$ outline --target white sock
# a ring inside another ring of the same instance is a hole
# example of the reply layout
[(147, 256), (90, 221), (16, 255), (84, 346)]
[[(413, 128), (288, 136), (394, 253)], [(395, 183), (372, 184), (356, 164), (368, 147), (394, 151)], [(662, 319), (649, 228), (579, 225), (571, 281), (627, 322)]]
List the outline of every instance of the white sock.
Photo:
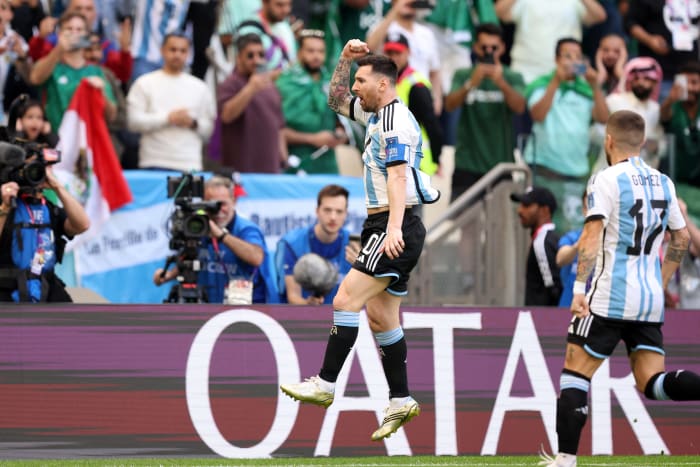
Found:
[(390, 407), (393, 408), (398, 408), (404, 405), (411, 399), (410, 396), (406, 396), (408, 397), (395, 398), (391, 398), (390, 401)]
[(324, 391), (330, 392), (334, 392), (335, 387), (335, 383), (333, 382), (329, 382), (320, 377), (318, 377), (319, 385)]

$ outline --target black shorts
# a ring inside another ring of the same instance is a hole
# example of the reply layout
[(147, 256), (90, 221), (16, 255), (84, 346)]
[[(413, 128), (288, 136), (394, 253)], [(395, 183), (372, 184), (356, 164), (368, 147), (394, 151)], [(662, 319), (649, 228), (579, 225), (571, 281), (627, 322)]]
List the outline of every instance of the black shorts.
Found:
[(416, 265), (421, 254), (426, 232), (420, 217), (412, 214), (410, 210), (406, 210), (403, 217), (402, 232), (405, 245), (404, 250), (398, 258), (390, 259), (378, 250), (384, 243), (389, 215), (388, 211), (368, 216), (363, 225), (361, 236), (362, 249), (352, 268), (375, 277), (391, 277), (392, 279), (386, 289), (391, 294), (401, 296), (407, 294), (407, 284), (411, 271)]
[(628, 355), (637, 350), (650, 350), (665, 356), (663, 348), (663, 336), (661, 330), (662, 323), (655, 323), (612, 319), (596, 316), (591, 314), (584, 318), (573, 318), (569, 326), (567, 341), (582, 347), (592, 356), (603, 359), (611, 356), (620, 339), (624, 341)]

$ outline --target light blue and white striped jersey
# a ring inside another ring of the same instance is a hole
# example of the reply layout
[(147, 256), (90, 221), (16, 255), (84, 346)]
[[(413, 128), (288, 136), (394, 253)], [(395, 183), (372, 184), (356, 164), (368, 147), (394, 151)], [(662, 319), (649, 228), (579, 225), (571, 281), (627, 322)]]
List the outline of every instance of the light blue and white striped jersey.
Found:
[(138, 0), (133, 30), (131, 52), (134, 59), (144, 59), (152, 63), (162, 63), (161, 45), (166, 34), (182, 31), (189, 5), (189, 0)]
[(377, 113), (365, 112), (360, 105), (360, 100), (354, 96), (350, 103), (350, 118), (367, 126), (363, 156), (364, 172), (365, 201), (368, 208), (384, 207), (389, 205), (387, 186), (388, 166), (405, 163), (407, 180), (406, 185), (406, 205), (429, 204), (439, 200), (440, 192), (432, 187), (428, 176), (419, 170), (422, 154), (422, 138), (419, 124), (408, 108), (397, 99), (380, 109)]
[(660, 255), (664, 232), (667, 226), (673, 230), (682, 229), (685, 225), (678, 203), (673, 182), (665, 175), (649, 166), (639, 157), (633, 157), (600, 172), (592, 178), (588, 188), (588, 208), (587, 219), (602, 219), (604, 224), (603, 245), (599, 252), (588, 298), (591, 311), (595, 315), (617, 319), (651, 322), (664, 322), (664, 293), (662, 284)]

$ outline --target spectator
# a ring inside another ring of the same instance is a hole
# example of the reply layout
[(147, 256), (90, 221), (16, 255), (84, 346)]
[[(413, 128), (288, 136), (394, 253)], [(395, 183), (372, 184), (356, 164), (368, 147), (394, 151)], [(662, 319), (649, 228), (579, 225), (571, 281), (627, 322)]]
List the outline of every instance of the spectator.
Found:
[(623, 38), (616, 34), (608, 34), (601, 39), (600, 43), (595, 56), (595, 66), (597, 73), (598, 83), (602, 88), (606, 96), (616, 90), (623, 75), (624, 66), (628, 58), (627, 48)]
[(15, 133), (15, 137), (32, 143), (36, 143), (51, 148), (55, 148), (58, 142), (58, 136), (53, 132), (49, 123), (45, 117), (44, 110), (40, 102), (32, 99), (25, 94), (18, 97), (13, 103), (9, 110), (10, 118), (8, 125), (9, 129), (14, 126)]
[[(128, 20), (131, 26), (133, 21), (136, 10), (136, 0), (95, 0), (98, 13), (98, 26), (96, 32), (100, 35), (101, 39), (108, 41), (113, 44), (119, 44), (123, 43), (122, 32), (124, 22)], [(126, 47), (119, 47), (123, 51), (129, 51), (130, 47), (130, 41)]]
[(255, 15), (262, 8), (262, 0), (224, 0), (222, 4), (218, 20), (217, 32), (223, 47), (228, 48), (234, 45), (235, 39), (239, 36), (238, 29), (239, 25), (244, 21)]
[[(70, 195), (66, 189), (54, 176), (48, 167), (45, 180), (38, 188), (12, 181), (0, 184), (0, 302), (68, 302), (72, 301), (65, 289), (65, 285), (54, 272), (55, 264), (61, 262), (66, 241), (74, 236), (87, 230), (90, 222), (85, 211), (79, 202)], [(54, 190), (62, 206), (58, 206), (45, 198), (42, 192), (43, 188)], [(18, 164), (10, 164), (16, 168), (27, 162), (22, 154), (17, 160)]]
[(628, 0), (598, 0), (605, 12), (606, 16), (605, 20), (592, 26), (583, 28), (582, 46), (585, 57), (595, 57), (598, 48), (603, 38), (609, 35), (617, 35), (621, 37), (624, 33), (623, 16)]
[[(284, 303), (308, 305), (331, 304), (340, 283), (348, 272), (357, 252), (350, 245), (350, 232), (343, 227), (347, 216), (349, 192), (339, 185), (327, 185), (318, 192), (316, 213), (317, 221), (312, 226), (298, 228), (290, 231), (281, 238), (277, 245), (276, 266), (279, 279), (278, 286)], [(335, 287), (324, 297), (317, 297), (301, 287), (296, 281), (293, 274), (294, 266), (301, 257), (310, 252), (315, 253), (329, 261), (338, 270), (338, 281)]]
[(265, 52), (265, 64), (267, 71), (281, 69), (292, 63), (296, 56), (296, 40), (289, 19), (292, 6), (292, 0), (262, 0), (262, 7), (257, 14), (242, 22), (238, 27), (236, 33), (240, 36), (251, 33), (260, 36)]
[(11, 0), (10, 3), (12, 8), (13, 16), (11, 24), (13, 29), (26, 41), (30, 40), (34, 33), (34, 29), (39, 29), (41, 22), (46, 17), (41, 0)]
[(660, 65), (651, 57), (639, 57), (631, 60), (626, 65), (619, 91), (610, 95), (606, 99), (609, 113), (613, 113), (619, 110), (631, 110), (642, 116), (645, 121), (645, 142), (641, 156), (648, 164), (655, 168), (659, 166), (659, 158), (665, 147), (664, 133), (660, 123), (660, 106), (658, 102), (662, 78), (662, 71)]
[(562, 290), (559, 269), (556, 263), (556, 257), (559, 238), (555, 231), (555, 226), (552, 222), (552, 217), (558, 205), (554, 196), (548, 189), (540, 187), (532, 187), (523, 194), (511, 193), (511, 201), (519, 202), (518, 213), (522, 227), (531, 228), (532, 236), (532, 244), (527, 257), (525, 306), (557, 306)]
[(48, 55), (38, 61), (31, 70), (30, 77), (30, 83), (37, 86), (41, 86), (46, 101), (46, 115), (53, 129), (58, 129), (62, 119), (75, 91), (84, 77), (95, 88), (101, 89), (105, 96), (105, 121), (111, 121), (116, 117), (117, 109), (114, 96), (109, 86), (106, 85), (105, 77), (101, 69), (97, 66), (89, 64), (84, 57), (83, 50), (86, 46), (82, 41), (87, 32), (87, 22), (84, 16), (68, 10), (60, 19), (58, 24), (59, 30), (58, 42)]
[(158, 168), (185, 171), (202, 170), (203, 142), (207, 141), (212, 132), (216, 111), (213, 97), (210, 90), (203, 81), (184, 72), (190, 44), (185, 36), (177, 34), (167, 34), (162, 47), (163, 65), (161, 70), (148, 73), (135, 80), (127, 97), (129, 129), (142, 134), (139, 155), (139, 168)]
[[(558, 249), (556, 253), (556, 264), (559, 269), (562, 290), (558, 305), (560, 307), (569, 308), (573, 297), (573, 285), (576, 278), (578, 262), (578, 242), (583, 228), (578, 228), (569, 231), (560, 238), (558, 244)], [(582, 212), (584, 219), (587, 213), (587, 195), (585, 190), (582, 196)]]
[(236, 65), (233, 72), (219, 88), (218, 98), (219, 116), (222, 122), (221, 141), (223, 165), (242, 173), (279, 173), (281, 165), (285, 164), (287, 159), (286, 141), (284, 135), (284, 118), (282, 114), (280, 95), (273, 82), (279, 75), (279, 71), (257, 72), (258, 67), (264, 65), (265, 52), (260, 37), (254, 34), (245, 34), (238, 38)]
[(386, 15), (367, 36), (367, 43), (371, 50), (376, 51), (381, 50), (382, 43), (388, 34), (401, 34), (407, 38), (410, 52), (409, 63), (411, 67), (423, 75), (428, 77), (432, 85), (434, 113), (440, 115), (442, 108), (443, 97), (440, 70), (439, 51), (434, 35), (430, 29), (416, 21), (417, 11), (412, 5), (414, 0), (392, 0), (392, 7)]
[(161, 54), (161, 48), (166, 35), (173, 33), (179, 33), (183, 31), (189, 2), (185, 0), (136, 0), (136, 13), (134, 21), (131, 51), (134, 61), (134, 66), (131, 79), (134, 81), (143, 74), (160, 69), (164, 63)]
[(572, 38), (562, 38), (556, 44), (556, 70), (533, 81), (526, 89), (526, 96), (534, 124), (525, 149), (525, 159), (532, 167), (538, 184), (544, 186), (553, 192), (563, 208), (561, 215), (555, 218), (555, 224), (563, 231), (567, 231), (580, 224), (580, 195), (590, 171), (588, 152), (591, 117), (598, 122), (605, 122), (608, 114), (604, 96), (597, 84), (597, 72), (583, 61), (580, 42)]
[[(114, 50), (109, 41), (102, 39), (100, 41), (102, 52), (99, 64), (112, 71), (115, 77), (124, 85), (128, 85), (132, 77), (134, 61), (130, 51), (130, 46), (132, 38), (133, 27), (131, 18), (127, 17), (120, 23), (119, 46), (119, 50)], [(100, 37), (97, 33), (93, 33), (96, 37)]]
[[(112, 42), (104, 39), (98, 26), (97, 15), (94, 0), (71, 0), (67, 11), (80, 14), (86, 18), (88, 25), (94, 25), (86, 30), (99, 34), (104, 52), (102, 64), (111, 70), (123, 82), (128, 82), (131, 77), (133, 65), (133, 59), (129, 50), (129, 44), (131, 39), (132, 29), (131, 19), (127, 18), (120, 26), (120, 34), (119, 51)], [(37, 61), (47, 55), (55, 46), (57, 42), (57, 37), (53, 30), (54, 25), (53, 18), (46, 18), (42, 23), (38, 35), (32, 37), (29, 46), (29, 53), (33, 60)]]
[(89, 31), (94, 31), (99, 30), (100, 26), (98, 20), (98, 12), (95, 4), (95, 0), (70, 0), (66, 11), (72, 11), (85, 17), (87, 21)]
[[(13, 95), (4, 96), (4, 92), (12, 93), (16, 73), (22, 82), (27, 81), (29, 77), (30, 66), (27, 59), (28, 46), (22, 37), (12, 29), (11, 24), (13, 17), (13, 12), (9, 0), (0, 0), (0, 100), (3, 104), (3, 110), (10, 106), (5, 104), (5, 102), (9, 103), (17, 96)], [(0, 120), (5, 121), (4, 113), (0, 110)]]
[(453, 201), (500, 162), (514, 162), (513, 150), (515, 146), (512, 123), (514, 114), (523, 113), (526, 103), (523, 94), (525, 86), (520, 74), (501, 64), (501, 57), (504, 51), (501, 27), (491, 24), (477, 26), (473, 48), (476, 59), (475, 67), (456, 70), (452, 85), (452, 90), (445, 100), (446, 111), (461, 109), (455, 152), (455, 167), (452, 179), (452, 192), (451, 197)]
[(398, 97), (405, 103), (420, 125), (421, 129), (423, 156), (420, 166), (421, 170), (430, 175), (436, 173), (440, 166), (440, 158), (443, 142), (443, 136), (437, 116), (435, 115), (431, 92), (431, 83), (426, 77), (409, 65), (410, 48), (408, 39), (402, 33), (389, 33), (385, 41), (383, 52), (396, 64), (398, 72), (396, 87)]
[[(355, 38), (365, 38), (370, 30), (379, 23), (391, 7), (390, 0), (384, 0), (380, 2), (372, 0), (331, 0), (328, 12), (326, 35), (329, 65), (335, 66), (333, 61), (337, 58), (334, 53), (339, 51), (346, 42)], [(330, 47), (335, 44), (338, 47)]]
[[(208, 303), (223, 303), (225, 298), (225, 290), (233, 279), (240, 287), (246, 287), (252, 295), (252, 303), (277, 303), (279, 299), (274, 274), (273, 261), (267, 251), (263, 234), (259, 227), (251, 221), (240, 216), (235, 210), (236, 198), (232, 181), (228, 178), (216, 175), (205, 182), (205, 201), (221, 201), (221, 207), (209, 222), (209, 237), (205, 239), (199, 257), (203, 267), (199, 273), (198, 284), (205, 290)], [(153, 279), (158, 286), (177, 277), (179, 268), (175, 267), (163, 273), (163, 269), (158, 269), (155, 273)]]
[(216, 25), (218, 0), (190, 0), (189, 6), (186, 20), (192, 25), (192, 34), (193, 56), (191, 67), (191, 73), (196, 77), (203, 80), (210, 63), (205, 52), (209, 46)]
[[(41, 23), (39, 29), (39, 33), (33, 36), (29, 42), (30, 48), (30, 55), (35, 62), (47, 55), (56, 44), (58, 39), (55, 29), (57, 22), (55, 18), (51, 17), (46, 17)], [(61, 17), (65, 12), (70, 11), (79, 14), (85, 18), (88, 24), (87, 31), (92, 31), (97, 29), (97, 11), (95, 7), (94, 0), (70, 0), (65, 11), (61, 10), (56, 16)]]
[(554, 66), (550, 51), (561, 37), (572, 37), (580, 42), (582, 35), (582, 26), (588, 26), (605, 21), (606, 12), (597, 0), (565, 0), (554, 2), (547, 0), (498, 0), (495, 7), (499, 18), (505, 23), (515, 23), (516, 28), (513, 46), (511, 53), (511, 67), (522, 74), (527, 84), (550, 69)]
[(698, 112), (700, 100), (700, 62), (693, 60), (683, 65), (679, 70), (680, 74), (684, 75), (687, 82), (685, 89), (679, 84), (674, 84), (668, 96), (661, 106), (661, 119), (667, 132), (675, 136), (675, 158), (671, 167), (670, 161), (662, 166), (664, 171), (670, 173), (676, 182), (700, 187), (700, 116)]
[(661, 95), (662, 101), (667, 96), (679, 65), (691, 60), (698, 58), (698, 21), (700, 17), (700, 3), (696, 0), (639, 0), (629, 2), (629, 8), (625, 20), (625, 24), (630, 36), (638, 41), (638, 55), (651, 57), (657, 60), (662, 68), (665, 80), (662, 84)]
[(441, 70), (443, 89), (450, 89), (454, 72), (458, 69), (471, 67), (472, 63), (470, 53), (476, 39), (476, 29), (479, 24), (498, 24), (499, 20), (496, 14), (493, 0), (480, 0), (467, 2), (447, 0), (436, 0), (435, 7), (424, 20), (433, 32), (439, 45)]
[(282, 110), (286, 124), (284, 131), (288, 153), (296, 156), (300, 159), (299, 164), (290, 169), (294, 172), (338, 174), (338, 166), (336, 160), (335, 147), (348, 141), (346, 134), (335, 113), (327, 105), (327, 91), (330, 79), (330, 75), (324, 67), (326, 51), (323, 30), (302, 30), (300, 36), (297, 63), (283, 71), (275, 83), (282, 98)]

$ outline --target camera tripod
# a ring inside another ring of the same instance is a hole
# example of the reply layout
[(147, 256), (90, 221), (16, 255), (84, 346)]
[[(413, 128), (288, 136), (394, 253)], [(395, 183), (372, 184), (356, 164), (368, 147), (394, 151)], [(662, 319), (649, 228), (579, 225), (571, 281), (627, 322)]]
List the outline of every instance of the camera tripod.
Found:
[(167, 258), (164, 270), (165, 272), (169, 265), (176, 261), (179, 272), (178, 279), (178, 283), (172, 286), (165, 303), (208, 303), (207, 291), (197, 284), (198, 268), (194, 268), (197, 260), (187, 259), (178, 259), (178, 255), (174, 255)]

